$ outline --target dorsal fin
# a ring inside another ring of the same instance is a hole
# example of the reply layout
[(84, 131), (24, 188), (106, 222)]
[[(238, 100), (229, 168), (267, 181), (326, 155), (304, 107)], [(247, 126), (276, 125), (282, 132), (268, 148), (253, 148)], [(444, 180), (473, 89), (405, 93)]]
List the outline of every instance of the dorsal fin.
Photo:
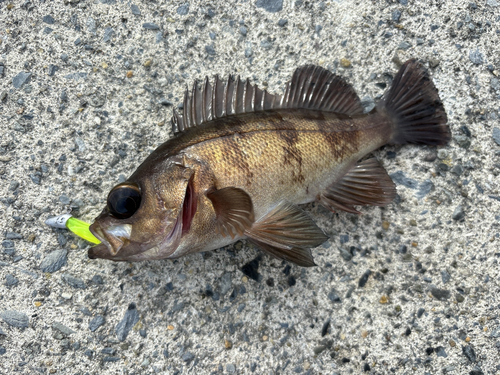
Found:
[(360, 100), (352, 86), (341, 77), (334, 74), (319, 66), (310, 65), (306, 65), (295, 70), (291, 80), (286, 86), (285, 93), (280, 104), (280, 108), (299, 108), (312, 109), (330, 112), (341, 113), (350, 116), (364, 113)]
[(291, 109), (311, 109), (323, 111), (341, 113), (350, 116), (363, 113), (363, 108), (357, 95), (352, 87), (342, 78), (321, 67), (312, 65), (307, 65), (296, 69), (290, 81), (286, 83), (284, 96), (269, 94), (266, 90), (262, 90), (255, 85), (251, 85), (248, 79), (243, 82), (239, 76), (234, 80), (230, 75), (225, 84), (217, 75), (212, 86), (206, 76), (201, 90), (195, 80), (192, 90), (186, 89), (184, 96), (182, 116), (174, 110), (173, 116), (171, 121), (174, 134), (205, 123), (218, 118), (244, 113), (257, 112), (282, 108)]

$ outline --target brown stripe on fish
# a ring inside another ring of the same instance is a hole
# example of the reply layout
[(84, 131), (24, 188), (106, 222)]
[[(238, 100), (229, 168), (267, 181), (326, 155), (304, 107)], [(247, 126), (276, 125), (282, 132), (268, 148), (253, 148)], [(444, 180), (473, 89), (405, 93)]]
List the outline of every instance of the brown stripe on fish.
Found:
[[(277, 133), (283, 143), (282, 147), (284, 154), (283, 163), (283, 167), (288, 165), (292, 167), (291, 172), (293, 181), (298, 182), (304, 182), (305, 180), (302, 169), (303, 159), (302, 154), (300, 150), (297, 146), (299, 139), (299, 132), (295, 130), (285, 130), (279, 131)], [(289, 128), (293, 128), (293, 124), (290, 124)]]
[(225, 141), (220, 143), (220, 151), (224, 158), (226, 163), (226, 168), (231, 168), (238, 169), (244, 171), (244, 175), (246, 178), (246, 186), (251, 186), (251, 180), (253, 177), (253, 173), (251, 169), (247, 159), (247, 155), (243, 152), (240, 143), (247, 135), (243, 134), (235, 133), (231, 136), (226, 137)]
[(216, 133), (221, 137), (229, 135), (235, 133), (243, 133), (245, 132), (243, 128), (245, 124), (239, 118), (235, 117), (222, 117), (224, 118), (218, 119), (218, 123), (215, 129)]
[[(317, 122), (318, 129), (329, 146), (335, 159), (342, 159), (348, 154), (357, 152), (359, 147), (360, 141), (361, 131), (357, 130), (336, 132), (332, 127), (330, 123), (326, 120)], [(353, 120), (344, 120), (347, 121), (355, 121)]]
[(265, 120), (265, 126), (266, 130), (283, 130), (288, 129), (295, 130), (296, 128), (294, 123), (285, 117), (283, 113), (278, 112), (274, 112), (271, 116), (268, 116)]

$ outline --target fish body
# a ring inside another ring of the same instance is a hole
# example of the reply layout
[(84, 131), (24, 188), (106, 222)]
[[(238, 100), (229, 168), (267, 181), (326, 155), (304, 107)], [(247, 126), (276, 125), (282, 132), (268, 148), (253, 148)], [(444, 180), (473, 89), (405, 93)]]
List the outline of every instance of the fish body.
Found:
[(318, 201), (329, 209), (356, 213), (355, 205), (384, 205), (391, 202), (395, 194), (395, 186), (385, 171), (375, 159), (362, 159), (367, 155), (387, 143), (408, 143), (445, 144), (449, 138), (446, 116), (436, 90), (422, 65), (411, 59), (401, 68), (392, 87), (371, 114), (364, 114), (359, 99), (353, 89), (344, 80), (319, 67), (309, 66), (299, 68), (287, 85), (283, 96), (271, 95), (246, 82), (229, 80), (225, 86), (217, 77), (213, 86), (206, 80), (201, 91), (196, 83), (191, 94), (186, 93), (183, 116), (174, 113), (173, 128), (180, 133), (163, 144), (148, 157), (126, 182), (114, 188), (108, 197), (108, 204), (90, 229), (104, 243), (89, 250), (89, 256), (118, 260), (139, 260), (173, 258), (196, 252), (216, 249), (246, 237), (269, 254), (305, 266), (315, 265), (310, 250), (328, 238), (297, 205)]
[[(314, 201), (320, 193), (340, 177), (360, 158), (387, 142), (384, 129), (388, 125), (382, 121), (375, 121), (367, 115), (356, 118), (340, 118), (333, 113), (302, 110), (277, 110), (228, 118), (223, 125), (217, 119), (201, 132), (194, 129), (174, 140), (187, 146), (178, 152), (184, 157), (184, 165), (193, 170), (195, 175), (200, 177), (193, 189), (205, 191), (213, 187), (218, 190), (232, 186), (243, 190), (251, 197), (256, 222), (262, 219), (274, 206), (283, 201), (295, 204), (304, 204)], [(193, 226), (200, 224), (200, 230), (193, 230), (177, 250), (178, 254), (215, 249), (226, 245), (244, 236), (214, 236), (215, 227), (202, 227), (210, 223), (215, 224), (215, 215), (208, 219), (193, 220)], [(212, 202), (202, 194), (199, 208), (213, 213)], [(168, 141), (163, 148), (168, 151), (174, 148)]]

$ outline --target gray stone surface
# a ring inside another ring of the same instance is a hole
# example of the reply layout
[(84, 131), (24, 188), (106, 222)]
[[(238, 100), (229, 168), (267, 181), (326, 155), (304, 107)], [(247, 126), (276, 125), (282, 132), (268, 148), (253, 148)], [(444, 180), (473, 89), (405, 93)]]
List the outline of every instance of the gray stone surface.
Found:
[[(256, 7), (262, 8), (268, 12), (273, 13), (280, 12), (283, 8), (283, 0), (258, 0), (254, 3)], [(295, 4), (299, 4), (301, 3), (297, 3)]]
[(67, 261), (67, 249), (61, 249), (53, 251), (46, 256), (43, 260), (40, 265), (40, 270), (43, 272), (47, 272), (52, 273), (58, 271), (61, 267), (65, 265)]
[[(330, 1), (135, 1), (60, 1), (0, 1), (0, 315), (0, 373), (116, 374), (309, 373), (444, 374), (498, 374), (500, 282), (500, 191), (499, 76), (498, 41), (500, 26), (498, 0), (445, 2), (336, 0)], [(44, 226), (46, 218), (69, 211), (88, 223), (101, 212), (110, 188), (130, 175), (151, 152), (171, 135), (168, 123), (173, 109), (181, 105), (184, 88), (207, 76), (236, 74), (278, 94), (297, 66), (317, 63), (352, 82), (367, 111), (373, 109), (393, 79), (400, 63), (416, 57), (426, 64), (444, 102), (454, 138), (447, 147), (387, 146), (373, 153), (397, 183), (397, 198), (385, 208), (360, 207), (361, 215), (332, 213), (314, 204), (304, 208), (331, 239), (312, 251), (318, 267), (304, 269), (261, 255), (245, 241), (205, 254), (195, 254), (179, 259), (130, 264), (87, 259), (88, 245), (68, 233)], [(74, 331), (69, 336), (52, 326), (55, 321)], [(453, 214), (459, 205), (463, 210), (454, 221)]]
[(134, 15), (141, 15), (141, 12), (139, 7), (135, 4), (131, 4), (131, 10)]
[(183, 16), (187, 15), (189, 12), (189, 3), (185, 3), (177, 8), (177, 14)]
[(53, 329), (58, 331), (65, 335), (70, 335), (75, 333), (76, 332), (59, 322), (55, 322), (51, 325)]
[(479, 49), (474, 49), (476, 50), (471, 50), (469, 53), (469, 57), (471, 62), (477, 65), (483, 64), (484, 62), (484, 54), (479, 51)]
[(105, 319), (104, 317), (99, 315), (99, 316), (94, 317), (89, 323), (89, 330), (92, 332), (94, 332), (101, 326), (105, 323)]
[(144, 23), (143, 26), (143, 28), (151, 30), (158, 30), (160, 28), (157, 24), (153, 23)]
[(22, 86), (30, 81), (32, 74), (33, 73), (27, 72), (21, 72), (16, 75), (16, 76), (12, 78), (12, 82), (13, 86), (17, 89), (22, 87)]
[(7, 274), (5, 277), (5, 285), (9, 287), (11, 287), (17, 285), (19, 281), (16, 277), (10, 274)]
[(74, 276), (70, 274), (63, 274), (62, 273), (61, 278), (65, 283), (74, 288), (82, 289), (86, 289), (86, 285), (84, 281), (80, 278)]
[(127, 337), (131, 329), (136, 325), (139, 320), (139, 314), (135, 304), (131, 303), (128, 307), (122, 320), (117, 324), (115, 329), (116, 335), (119, 341), (124, 341)]
[(496, 127), (492, 129), (494, 130), (493, 131), (492, 136), (495, 142), (500, 146), (500, 128)]
[(28, 316), (24, 313), (13, 310), (5, 310), (7, 311), (2, 311), (0, 314), (0, 318), (7, 324), (13, 327), (20, 328), (27, 328), (29, 324), (29, 320)]

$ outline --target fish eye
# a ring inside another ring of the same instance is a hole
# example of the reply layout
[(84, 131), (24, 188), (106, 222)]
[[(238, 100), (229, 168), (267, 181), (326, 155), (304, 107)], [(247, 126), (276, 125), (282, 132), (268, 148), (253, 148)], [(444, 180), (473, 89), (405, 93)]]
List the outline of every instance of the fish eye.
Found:
[(107, 199), (107, 205), (111, 215), (118, 219), (125, 219), (131, 217), (139, 208), (141, 201), (141, 193), (137, 184), (127, 184), (117, 185), (110, 192)]

